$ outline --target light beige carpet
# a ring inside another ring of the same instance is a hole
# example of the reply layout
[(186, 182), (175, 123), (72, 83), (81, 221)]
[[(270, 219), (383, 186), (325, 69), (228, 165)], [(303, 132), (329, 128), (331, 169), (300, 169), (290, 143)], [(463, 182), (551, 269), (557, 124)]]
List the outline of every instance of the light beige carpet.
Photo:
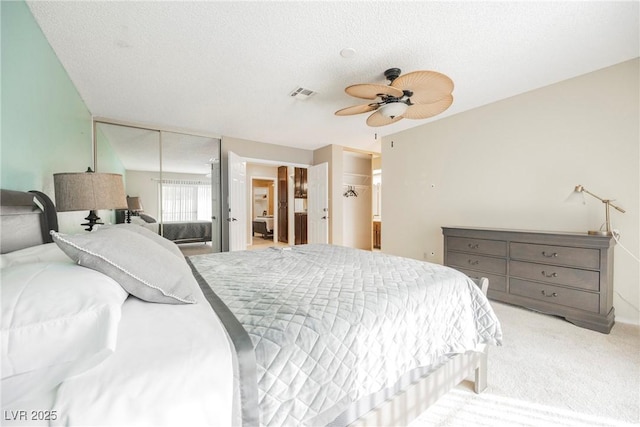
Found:
[(488, 388), (481, 394), (473, 393), (470, 383), (463, 383), (442, 398), (412, 423), (410, 427), (443, 426), (613, 426), (640, 425), (640, 327), (617, 323), (608, 335), (575, 326), (563, 319), (496, 302), (491, 302), (501, 322), (504, 336), (503, 346), (489, 348), (489, 367)]

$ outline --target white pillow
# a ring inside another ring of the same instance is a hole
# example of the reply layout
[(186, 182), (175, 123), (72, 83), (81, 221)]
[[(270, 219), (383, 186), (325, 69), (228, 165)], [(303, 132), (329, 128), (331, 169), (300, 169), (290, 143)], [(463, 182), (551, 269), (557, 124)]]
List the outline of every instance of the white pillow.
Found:
[(0, 255), (0, 268), (3, 268), (27, 263), (40, 262), (65, 262), (72, 263), (73, 261), (54, 243), (47, 243)]
[(99, 272), (66, 262), (59, 262), (22, 264), (1, 269), (1, 331), (2, 349), (1, 360), (2, 400), (3, 406), (26, 396), (30, 393), (45, 391), (55, 387), (68, 377), (85, 371), (97, 365), (115, 350), (122, 303), (127, 297), (127, 293), (113, 280)]

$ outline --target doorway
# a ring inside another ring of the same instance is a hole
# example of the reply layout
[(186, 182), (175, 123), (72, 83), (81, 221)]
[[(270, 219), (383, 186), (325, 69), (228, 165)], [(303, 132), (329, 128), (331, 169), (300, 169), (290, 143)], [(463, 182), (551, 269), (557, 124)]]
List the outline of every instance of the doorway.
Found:
[(252, 225), (251, 232), (252, 236), (250, 246), (264, 246), (274, 242), (274, 231), (276, 227), (274, 211), (276, 190), (275, 185), (276, 180), (273, 178), (259, 177), (251, 176), (251, 217)]
[[(273, 179), (276, 183), (273, 200), (280, 200), (278, 169), (283, 166), (286, 171), (283, 181), (287, 190), (286, 208), (281, 214), (279, 210), (284, 206), (274, 205), (274, 224), (273, 233), (276, 239), (265, 242), (272, 246), (284, 246), (293, 245), (295, 241), (295, 168), (316, 168), (313, 166), (268, 160), (242, 157), (231, 151), (226, 151), (226, 173), (221, 174), (228, 186), (226, 196), (222, 198), (226, 203), (223, 212), (224, 217), (223, 221), (229, 225), (226, 229), (227, 245), (225, 249), (232, 251), (236, 250), (253, 249), (251, 236), (253, 223), (252, 194), (251, 185), (253, 177)], [(314, 185), (309, 180), (309, 188), (317, 188), (318, 194), (327, 195), (327, 179)], [(322, 205), (323, 222), (326, 228), (328, 223), (328, 200), (321, 201), (317, 200), (316, 204)], [(281, 228), (278, 224), (281, 215), (287, 218), (287, 226)], [(277, 237), (283, 228), (287, 241), (281, 243)], [(327, 232), (315, 234), (322, 236), (328, 236)], [(310, 243), (324, 243), (319, 240)], [(303, 201), (302, 210), (306, 207)], [(312, 223), (310, 218), (307, 223)], [(266, 239), (261, 239), (262, 244)]]

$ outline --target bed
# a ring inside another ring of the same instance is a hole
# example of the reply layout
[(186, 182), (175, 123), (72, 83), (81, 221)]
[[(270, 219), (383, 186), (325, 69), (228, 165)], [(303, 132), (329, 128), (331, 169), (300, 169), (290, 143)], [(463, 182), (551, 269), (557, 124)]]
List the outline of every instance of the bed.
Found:
[(190, 221), (188, 222), (165, 222), (161, 224), (162, 230), (162, 236), (176, 243), (186, 243), (211, 242), (212, 238), (212, 221)]
[[(212, 242), (212, 221), (186, 221), (166, 222), (160, 223), (154, 218), (143, 213), (130, 216), (130, 222), (149, 229), (178, 244), (186, 243)], [(116, 223), (126, 223), (126, 211), (122, 211), (116, 215)]]
[[(329, 245), (301, 245), (291, 248), (194, 256), (185, 261), (174, 244), (139, 226), (122, 224), (79, 235), (51, 234), (55, 243), (45, 243), (50, 226), (41, 221), (42, 209), (31, 202), (34, 194), (2, 191), (3, 410), (5, 425), (177, 425), (405, 425), (448, 390), (472, 375), (477, 393), (486, 387), (487, 344), (501, 344), (500, 324), (482, 291), (467, 277), (449, 268), (408, 259)], [(78, 303), (79, 325), (53, 325), (39, 318)], [(41, 242), (12, 240), (10, 223), (32, 224), (26, 228), (46, 231)], [(46, 339), (15, 341), (15, 329), (32, 327), (30, 323), (45, 324)], [(95, 299), (104, 294), (104, 300), (89, 305), (84, 296)], [(97, 285), (88, 292), (87, 284)]]
[(263, 235), (261, 236), (266, 239), (274, 237), (273, 236), (274, 220), (273, 216), (257, 216), (252, 222), (252, 230), (254, 235), (257, 233)]

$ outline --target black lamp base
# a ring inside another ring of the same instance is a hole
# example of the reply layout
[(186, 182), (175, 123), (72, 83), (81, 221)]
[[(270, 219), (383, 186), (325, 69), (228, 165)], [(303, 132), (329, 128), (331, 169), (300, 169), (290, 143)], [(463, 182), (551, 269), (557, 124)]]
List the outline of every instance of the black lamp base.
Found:
[(97, 225), (103, 225), (103, 223), (99, 221), (101, 219), (97, 215), (96, 211), (91, 209), (89, 215), (84, 219), (88, 221), (87, 223), (80, 224), (83, 226), (87, 226), (86, 231), (92, 231), (93, 227)]

